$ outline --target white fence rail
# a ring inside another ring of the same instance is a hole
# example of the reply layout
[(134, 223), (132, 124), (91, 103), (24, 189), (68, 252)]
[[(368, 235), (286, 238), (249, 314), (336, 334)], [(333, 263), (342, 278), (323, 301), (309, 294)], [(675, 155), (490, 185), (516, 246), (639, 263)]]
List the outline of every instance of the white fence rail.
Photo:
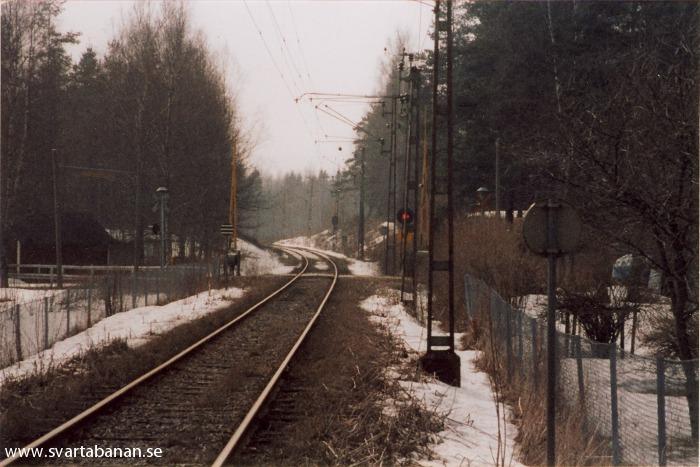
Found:
[[(101, 320), (114, 314), (143, 306), (165, 304), (197, 293), (210, 287), (218, 286), (224, 277), (218, 264), (199, 263), (172, 266), (162, 270), (158, 267), (143, 267), (136, 270), (132, 267), (116, 266), (67, 266), (66, 269), (82, 271), (76, 283), (64, 289), (47, 289), (45, 297), (22, 303), (11, 301), (0, 304), (0, 369), (51, 347), (54, 343), (84, 330)], [(55, 267), (50, 265), (22, 265), (22, 267), (46, 268)]]

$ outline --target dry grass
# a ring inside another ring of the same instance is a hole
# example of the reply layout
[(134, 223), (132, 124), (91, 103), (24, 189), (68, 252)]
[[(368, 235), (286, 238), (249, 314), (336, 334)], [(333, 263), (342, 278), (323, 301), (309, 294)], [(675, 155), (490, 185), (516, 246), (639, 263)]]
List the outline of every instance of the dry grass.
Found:
[[(504, 297), (513, 298), (533, 293), (541, 293), (546, 280), (545, 261), (529, 253), (523, 245), (519, 222), (511, 224), (491, 218), (467, 218), (456, 225), (457, 237), (464, 248), (457, 248), (458, 278), (468, 273), (482, 280)], [(546, 399), (543, 395), (546, 378), (543, 361), (539, 362), (539, 387), (535, 387), (533, 378), (521, 377), (516, 371), (509, 380), (505, 360), (505, 347), (492, 332), (488, 309), (489, 300), (479, 302), (480, 309), (478, 318), (468, 323), (462, 344), (466, 347), (482, 350), (476, 365), (489, 375), (497, 401), (506, 404), (510, 409), (509, 418), (519, 429), (515, 439), (518, 444), (519, 460), (528, 465), (546, 464)], [(578, 407), (561, 404), (557, 407), (557, 465), (609, 465), (610, 460), (605, 441), (583, 423), (585, 418)], [(598, 263), (584, 254), (579, 258), (576, 271), (564, 263), (559, 272), (572, 287), (583, 281), (587, 283), (593, 281), (599, 267)], [(460, 280), (459, 291), (463, 294), (463, 284)]]
[(89, 350), (83, 354), (58, 367), (38, 368), (34, 374), (15, 380), (6, 380), (0, 390), (0, 445), (18, 447), (46, 432), (95, 403), (109, 392), (121, 387), (169, 358), (195, 341), (211, 332), (233, 317), (258, 301), (275, 287), (280, 286), (287, 278), (267, 278), (241, 277), (236, 279), (236, 285), (248, 288), (248, 293), (236, 302), (235, 309), (220, 310), (195, 321), (183, 324), (137, 348), (131, 349), (122, 341), (116, 341), (106, 346)]
[[(546, 376), (544, 370), (544, 362), (540, 362), (539, 386), (535, 386), (532, 379), (519, 377), (516, 373), (508, 383), (503, 349), (491, 341), (488, 329), (479, 337), (470, 339), (478, 341), (478, 346), (482, 351), (476, 362), (479, 369), (488, 373), (492, 381), (499, 389), (494, 388), (501, 401), (509, 406), (511, 420), (518, 428), (518, 433), (514, 440), (518, 443), (519, 461), (527, 465), (542, 465), (546, 463), (546, 399), (543, 395)], [(600, 437), (584, 423), (585, 418), (579, 407), (572, 407), (565, 404), (558, 404), (556, 424), (556, 465), (609, 465), (611, 460), (606, 441)]]
[(396, 381), (397, 377), (388, 374), (387, 368), (402, 368), (400, 378), (408, 378), (416, 372), (416, 363), (394, 340), (390, 334), (376, 328), (357, 304), (358, 298), (373, 294), (377, 286), (376, 281), (349, 280), (340, 282), (320, 320), (292, 366), (288, 378), (299, 391), (294, 398), (294, 410), (305, 415), (278, 428), (274, 441), (258, 453), (244, 453), (235, 463), (258, 465), (278, 465), (282, 458), (285, 465), (389, 465), (411, 463), (411, 459), (430, 457), (434, 433), (442, 429), (441, 417), (427, 410), (407, 393)]

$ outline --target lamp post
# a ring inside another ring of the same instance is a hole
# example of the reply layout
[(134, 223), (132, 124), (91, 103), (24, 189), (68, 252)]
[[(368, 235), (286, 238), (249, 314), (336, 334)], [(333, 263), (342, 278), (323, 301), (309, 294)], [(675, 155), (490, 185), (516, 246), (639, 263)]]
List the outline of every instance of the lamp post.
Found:
[(155, 191), (158, 197), (160, 210), (160, 220), (161, 224), (160, 237), (160, 267), (162, 271), (165, 267), (166, 263), (166, 241), (167, 235), (166, 212), (166, 206), (169, 195), (167, 187), (160, 187)]
[(481, 215), (484, 216), (485, 212), (485, 205), (490, 191), (487, 187), (483, 186), (479, 188), (478, 188), (476, 192), (477, 193), (477, 197), (479, 204)]

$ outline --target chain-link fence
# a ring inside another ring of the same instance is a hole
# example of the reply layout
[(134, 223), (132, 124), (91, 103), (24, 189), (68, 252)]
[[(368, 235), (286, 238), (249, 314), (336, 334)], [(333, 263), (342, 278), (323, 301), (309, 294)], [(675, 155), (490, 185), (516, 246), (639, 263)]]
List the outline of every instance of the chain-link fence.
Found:
[[(698, 360), (686, 361), (672, 361), (635, 355), (623, 351), (614, 343), (597, 343), (579, 335), (557, 332), (557, 390), (558, 404), (582, 409), (587, 427), (609, 442), (610, 462), (617, 464), (650, 465), (698, 465)], [(507, 370), (508, 378), (524, 377), (544, 393), (546, 382), (546, 354), (547, 348), (545, 322), (527, 314), (521, 309), (512, 306), (480, 280), (466, 274), (465, 279), (465, 307), (470, 318), (490, 319), (499, 347), (498, 352)]]
[(0, 306), (0, 369), (49, 348), (59, 341), (84, 330), (108, 316), (134, 308), (152, 305), (162, 305), (197, 293), (211, 287), (218, 287), (224, 276), (216, 264), (199, 263), (172, 266), (162, 271), (151, 269), (94, 273), (88, 276), (80, 283), (64, 289), (47, 289), (45, 297), (27, 302)]

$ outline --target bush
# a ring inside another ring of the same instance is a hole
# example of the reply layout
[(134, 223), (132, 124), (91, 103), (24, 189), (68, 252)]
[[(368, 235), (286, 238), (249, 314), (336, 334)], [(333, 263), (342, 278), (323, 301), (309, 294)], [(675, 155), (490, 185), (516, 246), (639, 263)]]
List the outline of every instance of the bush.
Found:
[(639, 309), (639, 304), (631, 304), (620, 300), (616, 300), (608, 295), (608, 287), (599, 284), (593, 292), (585, 293), (571, 292), (561, 289), (558, 294), (558, 308), (572, 314), (579, 322), (584, 330), (587, 337), (597, 342), (604, 343), (611, 343), (617, 339), (628, 316)]
[[(676, 335), (675, 320), (672, 314), (665, 308), (657, 307), (653, 312), (648, 314), (647, 318), (649, 331), (641, 336), (641, 342), (658, 353), (669, 359), (681, 359), (678, 348)], [(698, 316), (696, 312), (691, 318), (688, 326), (689, 328), (692, 347), (697, 349), (699, 344), (698, 327)]]

